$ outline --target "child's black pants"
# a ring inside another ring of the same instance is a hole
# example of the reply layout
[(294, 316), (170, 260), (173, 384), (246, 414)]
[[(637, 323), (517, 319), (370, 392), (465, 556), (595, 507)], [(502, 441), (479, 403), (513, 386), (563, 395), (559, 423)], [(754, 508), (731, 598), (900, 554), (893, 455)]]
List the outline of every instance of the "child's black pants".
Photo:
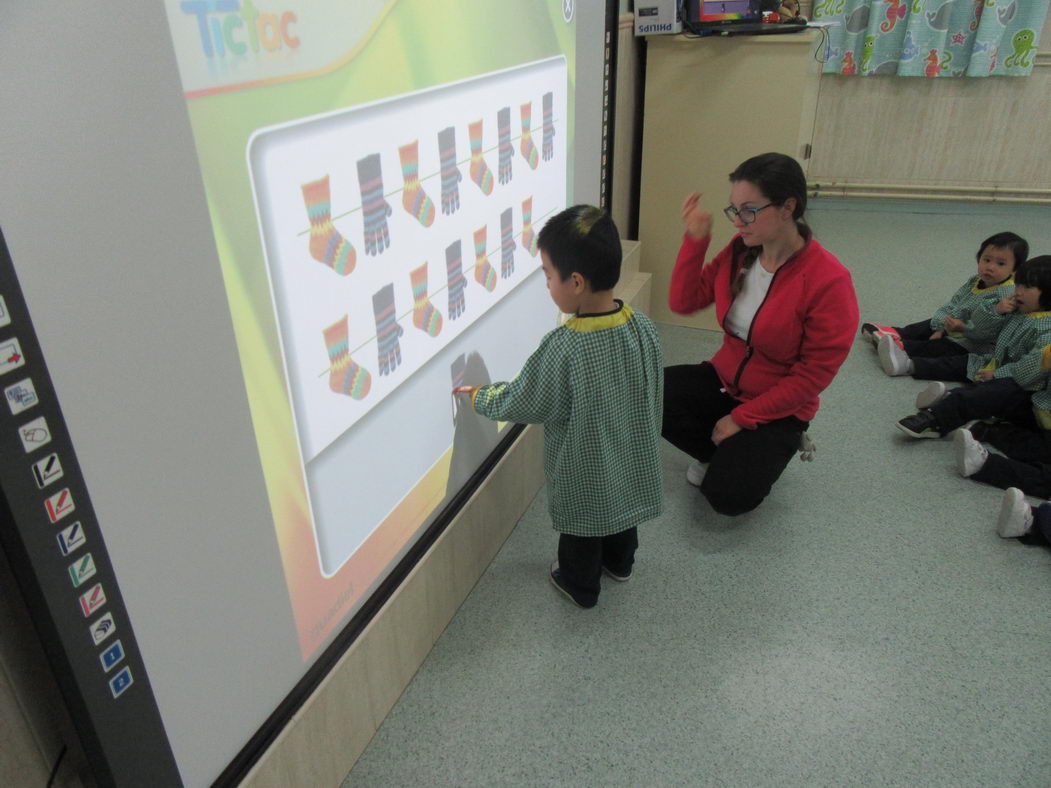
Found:
[(976, 424), (972, 430), (976, 439), (986, 442), (1006, 455), (991, 454), (981, 469), (971, 476), (974, 480), (1004, 489), (1015, 486), (1028, 495), (1046, 499), (1051, 496), (1051, 432), (1037, 427), (1030, 410), (1030, 424), (1008, 423), (999, 423), (988, 425)]
[(558, 560), (561, 579), (574, 598), (587, 608), (594, 605), (598, 598), (603, 565), (618, 576), (624, 577), (631, 574), (638, 542), (636, 526), (621, 532), (601, 537), (588, 537), (560, 534), (558, 548)]
[(961, 345), (949, 338), (929, 339), (932, 332), (929, 319), (895, 329), (901, 336), (903, 348), (914, 364), (913, 378), (923, 380), (955, 380), (966, 381), (968, 351)]
[(944, 435), (963, 425), (967, 421), (992, 417), (999, 417), (1014, 421), (1020, 417), (1024, 420), (1026, 411), (1031, 413), (1030, 394), (1010, 378), (998, 378), (973, 385), (954, 389), (931, 409), (938, 423), (940, 433)]

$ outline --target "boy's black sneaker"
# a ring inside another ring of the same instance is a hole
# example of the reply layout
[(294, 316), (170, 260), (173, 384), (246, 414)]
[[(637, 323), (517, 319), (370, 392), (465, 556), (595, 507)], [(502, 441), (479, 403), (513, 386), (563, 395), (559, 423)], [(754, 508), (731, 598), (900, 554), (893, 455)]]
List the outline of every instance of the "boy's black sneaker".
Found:
[(564, 585), (559, 568), (557, 559), (551, 566), (550, 573), (550, 578), (552, 583), (556, 588), (560, 592), (579, 607), (587, 609), (595, 606), (596, 602), (592, 602), (589, 604), (585, 604), (578, 600), (569, 589)]
[(605, 575), (618, 582), (626, 582), (630, 580), (632, 576), (632, 571), (630, 568), (626, 574), (616, 573), (607, 566), (603, 565), (603, 571)]
[(895, 423), (897, 427), (912, 438), (942, 438), (935, 415), (929, 411), (920, 411), (915, 414), (904, 418)]

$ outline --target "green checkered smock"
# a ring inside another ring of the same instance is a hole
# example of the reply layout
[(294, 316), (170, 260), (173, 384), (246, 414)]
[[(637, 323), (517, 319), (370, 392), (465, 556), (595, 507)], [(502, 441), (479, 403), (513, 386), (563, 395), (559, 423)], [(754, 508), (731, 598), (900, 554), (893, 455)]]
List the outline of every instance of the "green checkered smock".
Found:
[(549, 509), (555, 531), (577, 536), (598, 537), (618, 533), (660, 515), (662, 508), (662, 471), (659, 447), (662, 420), (663, 362), (658, 334), (651, 319), (623, 304), (615, 313), (572, 318), (546, 336), (514, 380), (480, 387), (471, 398), (476, 411), (489, 419), (545, 425), (544, 463), (549, 495)]
[(995, 287), (979, 288), (980, 276), (974, 275), (960, 288), (949, 301), (937, 310), (931, 319), (932, 331), (944, 330), (943, 321), (950, 315), (968, 324), (962, 333), (950, 333), (946, 336), (966, 349), (970, 354), (989, 354), (993, 352), (996, 338), (1006, 317), (995, 312), (994, 307), (999, 300), (1014, 293), (1015, 286), (1013, 275)]
[[(968, 354), (968, 377), (974, 380), (981, 369), (994, 369), (994, 378), (1011, 378), (1025, 390), (1036, 391), (1044, 387), (1046, 374), (1041, 367), (1042, 349), (1051, 342), (1051, 310), (1028, 313), (1009, 313), (997, 337), (995, 347), (991, 354), (985, 355)], [(977, 323), (989, 311), (983, 309), (975, 312), (973, 317)]]

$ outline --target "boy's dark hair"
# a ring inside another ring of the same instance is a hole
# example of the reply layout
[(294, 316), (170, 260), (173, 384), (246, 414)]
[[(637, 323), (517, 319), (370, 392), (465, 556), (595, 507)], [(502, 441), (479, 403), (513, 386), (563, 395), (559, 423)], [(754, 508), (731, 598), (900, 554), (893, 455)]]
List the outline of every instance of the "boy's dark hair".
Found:
[(743, 161), (728, 177), (732, 183), (745, 181), (754, 185), (775, 205), (782, 205), (790, 198), (795, 198), (796, 204), (793, 213), (793, 217), (799, 225), (805, 225), (804, 215), (807, 204), (807, 188), (806, 177), (799, 163), (793, 158), (784, 154), (773, 152), (758, 155)]
[(545, 253), (563, 281), (574, 273), (579, 273), (588, 283), (593, 292), (611, 290), (619, 280), (622, 257), (622, 246), (616, 226), (607, 212), (594, 206), (580, 204), (566, 209), (547, 220), (537, 237), (538, 248)]
[(1041, 292), (1039, 303), (1042, 311), (1051, 310), (1051, 255), (1042, 255), (1030, 259), (1016, 271), (1014, 278), (1015, 284), (1038, 288)]
[(1010, 249), (1014, 257), (1016, 271), (1026, 262), (1029, 252), (1029, 246), (1026, 240), (1012, 232), (1001, 232), (991, 236), (982, 242), (976, 255), (977, 261), (988, 246)]

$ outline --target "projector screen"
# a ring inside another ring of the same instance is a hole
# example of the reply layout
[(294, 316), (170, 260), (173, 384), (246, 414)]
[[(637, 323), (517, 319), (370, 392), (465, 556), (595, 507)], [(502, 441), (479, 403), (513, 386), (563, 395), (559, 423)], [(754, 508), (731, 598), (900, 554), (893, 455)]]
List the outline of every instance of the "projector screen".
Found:
[[(169, 23), (205, 185), (249, 400), (276, 404), (276, 409), (254, 408), (252, 415), (303, 654), (308, 658), (367, 597), (392, 564), (466, 480), (458, 470), (474, 467), (495, 447), (498, 429), (471, 432), (472, 441), (455, 441), (458, 415), (450, 390), (466, 373), (468, 356), (473, 358), (472, 379), (512, 376), (541, 336), (556, 325), (557, 313), (541, 289), (535, 236), (546, 217), (566, 206), (570, 191), (570, 62), (576, 48), (558, 43), (570, 29), (561, 4), (439, 4), (413, 1), (348, 3), (314, 0), (292, 11), (247, 12), (236, 4), (168, 3)], [(494, 42), (514, 29), (514, 54)]]
[(599, 202), (605, 7), (600, 3), (394, 0), (167, 0), (133, 5), (113, 15), (50, 1), (31, 4), (8, 16), (0, 33), (0, 62), (5, 78), (0, 224), (144, 665), (127, 694), (149, 686), (182, 780), (206, 785), (224, 770), (499, 444), (507, 429), (457, 407), (451, 387), (511, 378), (559, 316), (546, 291), (534, 237), (549, 216), (574, 202)]

